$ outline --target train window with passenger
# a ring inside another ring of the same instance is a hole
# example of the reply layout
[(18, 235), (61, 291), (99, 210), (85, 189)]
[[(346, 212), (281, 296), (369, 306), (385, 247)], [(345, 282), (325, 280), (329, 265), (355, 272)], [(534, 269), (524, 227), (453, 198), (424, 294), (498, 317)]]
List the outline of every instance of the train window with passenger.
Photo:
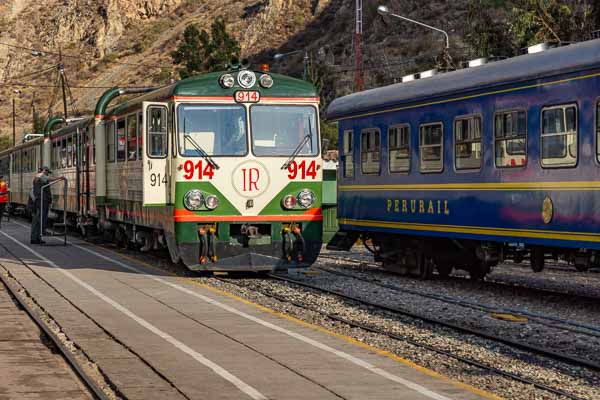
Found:
[(455, 167), (457, 170), (466, 169), (477, 169), (481, 168), (483, 154), (482, 149), (481, 136), (482, 122), (480, 116), (469, 116), (467, 117), (460, 117), (455, 120), (454, 131), (455, 155)]
[(543, 167), (555, 167), (574, 166), (577, 162), (577, 109), (575, 105), (565, 105), (546, 108), (542, 109), (542, 127), (541, 138), (542, 156), (541, 163)]
[(116, 123), (116, 142), (117, 162), (121, 162), (126, 160), (126, 142), (125, 119), (119, 119)]
[(107, 162), (115, 162), (115, 154), (116, 150), (115, 145), (115, 140), (114, 121), (110, 121), (106, 127), (106, 132), (107, 154)]
[(409, 125), (399, 125), (397, 126), (393, 126), (388, 129), (389, 167), (390, 172), (408, 172), (410, 169), (410, 129)]
[(138, 149), (137, 148), (137, 114), (127, 116), (127, 157), (128, 161), (133, 161), (137, 160)]
[(496, 166), (501, 168), (508, 167), (516, 167), (525, 166), (527, 162), (526, 142), (527, 132), (527, 119), (525, 111), (512, 110), (499, 112), (495, 114), (494, 126), (495, 148), (495, 158)]
[(420, 126), (420, 141), (419, 145), (420, 157), (420, 172), (441, 172), (443, 169), (443, 123), (431, 123)]
[(148, 108), (148, 120), (147, 133), (149, 157), (156, 158), (162, 158), (166, 157), (168, 153), (167, 130), (167, 108), (163, 106), (152, 106)]
[(354, 132), (353, 130), (346, 130), (343, 134), (343, 167), (344, 177), (348, 178), (352, 178), (354, 175), (354, 159), (353, 161), (354, 142), (353, 138)]
[(380, 174), (380, 154), (381, 150), (380, 145), (380, 133), (379, 129), (374, 128), (370, 128), (361, 131), (361, 172), (364, 174)]

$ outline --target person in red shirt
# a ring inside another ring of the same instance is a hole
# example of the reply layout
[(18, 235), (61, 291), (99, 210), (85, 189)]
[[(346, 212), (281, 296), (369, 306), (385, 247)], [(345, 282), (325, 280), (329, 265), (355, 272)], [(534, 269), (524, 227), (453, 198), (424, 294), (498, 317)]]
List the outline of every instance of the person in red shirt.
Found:
[(2, 175), (0, 175), (0, 228), (1, 226), (2, 218), (3, 218), (6, 207), (9, 201), (9, 195), (8, 186)]

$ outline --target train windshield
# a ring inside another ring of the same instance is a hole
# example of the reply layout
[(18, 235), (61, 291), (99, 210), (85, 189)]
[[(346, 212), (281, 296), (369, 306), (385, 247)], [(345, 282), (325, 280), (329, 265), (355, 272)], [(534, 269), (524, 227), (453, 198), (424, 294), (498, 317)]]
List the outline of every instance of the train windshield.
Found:
[(178, 133), (179, 151), (182, 156), (188, 157), (219, 156), (242, 156), (247, 154), (246, 112), (243, 105), (215, 105), (181, 104), (178, 108)]
[(257, 156), (281, 156), (288, 157), (295, 153), (299, 156), (316, 156), (318, 152), (318, 132), (316, 122), (316, 108), (311, 106), (263, 105), (253, 105), (250, 110), (250, 114), (253, 142), (253, 153)]

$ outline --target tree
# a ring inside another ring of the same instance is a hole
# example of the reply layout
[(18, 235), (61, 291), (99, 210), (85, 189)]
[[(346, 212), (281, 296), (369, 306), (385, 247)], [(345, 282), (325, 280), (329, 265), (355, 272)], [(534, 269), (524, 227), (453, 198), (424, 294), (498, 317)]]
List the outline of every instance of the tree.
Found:
[(512, 10), (511, 32), (514, 36), (518, 46), (523, 47), (544, 42), (559, 42), (580, 41), (588, 38), (593, 27), (594, 7), (586, 1), (578, 0), (561, 1), (557, 0), (515, 0), (515, 4)]
[(509, 57), (514, 55), (515, 51), (513, 43), (513, 39), (510, 35), (506, 21), (499, 18), (497, 6), (505, 6), (504, 2), (499, 3), (498, 0), (477, 0), (469, 3), (466, 28), (468, 29), (464, 32), (465, 40), (474, 50), (477, 57), (504, 56)]
[(0, 151), (2, 151), (12, 147), (12, 138), (7, 135), (0, 135)]
[(45, 124), (43, 119), (37, 111), (37, 110), (33, 112), (32, 132), (35, 133), (43, 133), (43, 129)]
[(188, 25), (184, 32), (183, 39), (178, 46), (171, 54), (173, 63), (184, 66), (179, 71), (180, 77), (184, 79), (191, 76), (206, 72), (216, 71), (225, 69), (228, 64), (239, 59), (241, 49), (238, 42), (227, 33), (224, 19), (220, 17), (213, 22), (210, 35), (204, 30), (200, 31), (195, 24)]

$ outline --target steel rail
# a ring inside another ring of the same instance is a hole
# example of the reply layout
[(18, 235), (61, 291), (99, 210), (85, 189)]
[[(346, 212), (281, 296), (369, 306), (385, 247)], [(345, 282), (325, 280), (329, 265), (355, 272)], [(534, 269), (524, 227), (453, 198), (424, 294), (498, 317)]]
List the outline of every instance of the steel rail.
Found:
[[(345, 324), (349, 326), (385, 336), (395, 340), (402, 341), (427, 350), (456, 360), (468, 365), (488, 371), (498, 375), (506, 377), (524, 384), (533, 386), (539, 389), (574, 400), (584, 400), (586, 399), (575, 395), (549, 386), (515, 374), (487, 365), (475, 360), (454, 354), (448, 351), (436, 348), (430, 345), (420, 343), (412, 339), (378, 329), (368, 325), (350, 320), (294, 301), (275, 294), (258, 291), (261, 295), (317, 313), (329, 319)], [(218, 278), (214, 277), (213, 279), (247, 289), (247, 287), (232, 279)], [(257, 292), (253, 287), (253, 292)]]
[(577, 358), (535, 346), (496, 336), (480, 330), (459, 325), (423, 315), (418, 314), (411, 311), (378, 303), (372, 302), (345, 294), (338, 291), (327, 289), (276, 274), (266, 275), (274, 279), (284, 281), (315, 290), (368, 306), (378, 308), (385, 311), (423, 321), (432, 324), (440, 326), (464, 333), (500, 343), (559, 361), (568, 363), (574, 366), (584, 367), (596, 371), (600, 371), (600, 364), (590, 361)]
[[(109, 400), (111, 399), (91, 377), (83, 370), (74, 356), (65, 346), (55, 333), (45, 324), (39, 314), (30, 307), (19, 292), (19, 288), (15, 287), (14, 283), (7, 279), (7, 275), (12, 279), (17, 280), (6, 270), (6, 275), (0, 272), (0, 277), (13, 296), (19, 303), (40, 329), (49, 337), (65, 358), (76, 373), (79, 378), (84, 382), (86, 387), (94, 394), (97, 399), (104, 400)], [(21, 289), (27, 293), (26, 289), (21, 286)]]
[(340, 271), (335, 271), (328, 268), (316, 266), (312, 268), (319, 270), (335, 275), (357, 280), (395, 291), (422, 297), (438, 301), (457, 305), (462, 307), (490, 313), (505, 313), (523, 317), (530, 319), (536, 323), (557, 329), (567, 330), (572, 332), (600, 338), (600, 327), (585, 324), (567, 320), (556, 317), (503, 307), (494, 307), (476, 303), (444, 295), (438, 295), (398, 286), (381, 282), (374, 279), (371, 280)]
[[(600, 297), (584, 295), (572, 292), (525, 286), (520, 284), (513, 284), (509, 282), (505, 282), (492, 279), (486, 278), (485, 284), (494, 285), (511, 288), (525, 289), (538, 292), (543, 294), (564, 296), (565, 295), (588, 301), (599, 302)], [(320, 254), (319, 258), (329, 259), (331, 260), (348, 262), (367, 266), (377, 272), (384, 274), (389, 274), (397, 276), (402, 276), (398, 274), (384, 269), (383, 267), (372, 261), (367, 261), (363, 260), (324, 254)], [(465, 277), (452, 276), (447, 279), (461, 280), (464, 281), (469, 279)]]

